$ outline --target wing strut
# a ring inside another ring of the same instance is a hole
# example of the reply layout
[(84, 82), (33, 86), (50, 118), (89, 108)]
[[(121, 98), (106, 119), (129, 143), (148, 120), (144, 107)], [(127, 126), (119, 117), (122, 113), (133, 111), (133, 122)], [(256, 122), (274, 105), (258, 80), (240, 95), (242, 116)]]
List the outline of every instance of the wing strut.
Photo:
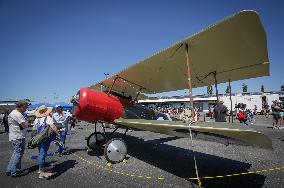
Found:
[(192, 89), (192, 65), (190, 61), (188, 50), (188, 44), (185, 44), (185, 48), (186, 62), (188, 74), (188, 80), (189, 96), (190, 100), (191, 116), (194, 117), (195, 117), (194, 110), (193, 102)]
[(113, 81), (112, 85), (108, 92), (108, 95), (111, 94), (113, 87), (115, 83), (119, 77), (117, 75)]
[(233, 110), (232, 103), (232, 99), (231, 95), (232, 97), (231, 88), (231, 79), (229, 79), (229, 89), (230, 99), (230, 103), (231, 107), (230, 105), (231, 109), (229, 119), (229, 123), (230, 121), (230, 117), (231, 119), (232, 124), (233, 122), (233, 117), (232, 108)]
[(214, 71), (213, 73), (215, 82), (215, 86), (216, 92), (217, 103), (219, 103), (218, 89), (217, 84), (217, 80), (216, 75), (217, 77), (217, 71)]
[[(186, 42), (185, 47), (186, 62), (188, 74), (188, 81), (189, 93), (190, 101), (191, 115), (191, 119), (189, 124), (189, 128), (191, 141), (191, 147), (193, 148), (194, 146), (192, 136), (191, 125), (193, 121), (195, 116), (194, 111), (193, 101), (192, 90), (192, 65), (189, 58), (188, 48), (188, 44)], [(198, 169), (197, 165), (196, 158), (194, 150), (191, 151), (193, 151), (193, 155), (195, 167), (196, 177), (197, 178), (199, 187), (201, 187), (201, 181), (199, 177)]]

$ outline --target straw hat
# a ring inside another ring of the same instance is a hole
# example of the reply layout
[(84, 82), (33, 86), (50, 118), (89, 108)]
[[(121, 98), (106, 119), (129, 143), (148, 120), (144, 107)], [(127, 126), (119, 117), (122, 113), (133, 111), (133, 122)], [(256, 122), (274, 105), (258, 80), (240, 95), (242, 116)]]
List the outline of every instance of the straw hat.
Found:
[(35, 113), (34, 113), (36, 117), (41, 118), (39, 117), (44, 117), (48, 115), (49, 115), (52, 110), (52, 108), (47, 107), (44, 105), (41, 106), (37, 109), (36, 109)]

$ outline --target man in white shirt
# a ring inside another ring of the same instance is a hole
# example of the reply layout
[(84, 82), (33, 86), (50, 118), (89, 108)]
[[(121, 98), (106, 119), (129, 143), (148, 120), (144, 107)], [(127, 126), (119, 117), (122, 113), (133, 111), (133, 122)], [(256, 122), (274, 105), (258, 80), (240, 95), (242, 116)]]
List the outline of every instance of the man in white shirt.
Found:
[(21, 160), (24, 153), (25, 145), (25, 140), (24, 129), (29, 127), (28, 121), (24, 118), (23, 113), (27, 110), (28, 104), (28, 102), (24, 100), (21, 100), (16, 103), (16, 109), (11, 112), (8, 117), (9, 131), (9, 141), (11, 141), (13, 145), (14, 149), (14, 151), (12, 155), (6, 170), (6, 174), (7, 176), (16, 177), (22, 176), (27, 174), (29, 172), (25, 171), (21, 171)]
[(69, 115), (63, 111), (62, 107), (59, 105), (55, 105), (56, 111), (52, 116), (54, 123), (59, 123), (63, 125), (63, 128), (60, 129), (60, 144), (58, 150), (59, 156), (62, 156), (64, 150), (65, 152), (67, 148), (65, 144), (66, 136), (68, 131), (68, 127)]

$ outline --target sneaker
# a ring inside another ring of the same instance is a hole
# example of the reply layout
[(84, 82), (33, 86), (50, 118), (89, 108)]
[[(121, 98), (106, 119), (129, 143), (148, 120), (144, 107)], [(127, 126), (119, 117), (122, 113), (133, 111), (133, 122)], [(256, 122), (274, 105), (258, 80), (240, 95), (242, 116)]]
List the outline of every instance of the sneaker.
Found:
[(63, 145), (59, 142), (61, 141), (55, 141), (54, 144), (55, 144), (59, 147), (63, 147)]
[(29, 172), (28, 170), (22, 170), (24, 171), (20, 171), (15, 174), (17, 175), (12, 175), (12, 174), (9, 176), (14, 177), (19, 177), (27, 175)]
[[(11, 172), (9, 171), (7, 171), (5, 172), (6, 176), (11, 176)], [(21, 170), (17, 170), (19, 174), (21, 171)]]
[(54, 175), (54, 173), (45, 172), (41, 172), (38, 177), (41, 179), (53, 177), (51, 176)]

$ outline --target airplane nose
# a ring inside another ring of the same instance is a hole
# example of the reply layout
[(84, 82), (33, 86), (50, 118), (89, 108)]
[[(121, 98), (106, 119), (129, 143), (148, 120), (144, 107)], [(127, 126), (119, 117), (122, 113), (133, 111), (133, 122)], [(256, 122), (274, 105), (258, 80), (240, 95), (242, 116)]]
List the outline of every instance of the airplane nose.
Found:
[(70, 101), (73, 105), (73, 110), (72, 114), (76, 117), (79, 115), (80, 111), (78, 108), (78, 107), (80, 100), (80, 91), (78, 91), (76, 95), (72, 96), (72, 99), (71, 97)]
[(80, 96), (80, 91), (78, 91), (76, 95), (72, 96), (72, 99), (71, 97), (70, 102), (74, 104), (75, 106), (75, 104), (79, 104)]

